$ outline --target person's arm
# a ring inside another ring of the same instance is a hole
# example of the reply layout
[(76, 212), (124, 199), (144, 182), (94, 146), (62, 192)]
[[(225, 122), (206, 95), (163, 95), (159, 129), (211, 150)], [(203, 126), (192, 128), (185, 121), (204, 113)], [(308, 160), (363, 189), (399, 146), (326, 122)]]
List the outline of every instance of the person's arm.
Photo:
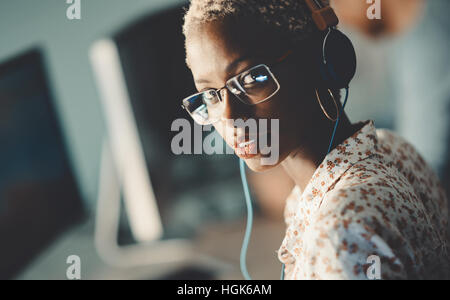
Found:
[(399, 256), (405, 244), (405, 240), (392, 219), (388, 219), (383, 209), (373, 204), (381, 202), (381, 200), (373, 200), (370, 195), (366, 195), (363, 201), (360, 189), (353, 189), (333, 190), (324, 198), (320, 209), (308, 235), (309, 239), (307, 240), (309, 256), (314, 257), (316, 264), (309, 266), (318, 279), (376, 279), (378, 272), (382, 279), (407, 279), (406, 267)]
[(316, 259), (316, 263), (313, 271), (318, 279), (328, 280), (338, 279), (353, 280), (382, 279), (387, 280), (407, 278), (405, 267), (396, 255), (391, 247), (382, 236), (378, 235), (372, 227), (362, 222), (356, 222), (338, 221), (334, 220), (334, 226), (322, 230), (316, 233), (314, 241), (309, 241), (312, 245), (311, 250)]

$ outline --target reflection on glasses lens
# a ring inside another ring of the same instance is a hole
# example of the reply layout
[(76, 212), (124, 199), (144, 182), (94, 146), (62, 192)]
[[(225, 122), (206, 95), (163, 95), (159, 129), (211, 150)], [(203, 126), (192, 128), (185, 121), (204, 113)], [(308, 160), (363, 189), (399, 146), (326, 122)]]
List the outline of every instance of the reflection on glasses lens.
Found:
[(183, 104), (186, 109), (191, 115), (196, 122), (201, 125), (206, 125), (211, 124), (215, 122), (220, 119), (221, 113), (223, 108), (221, 104), (220, 98), (215, 90), (207, 90), (209, 91), (202, 92), (184, 100)]
[(265, 101), (276, 93), (279, 88), (279, 84), (265, 65), (261, 65), (250, 69), (250, 70), (239, 75), (227, 83), (227, 86), (231, 92), (243, 102), (249, 104), (256, 104)]
[(207, 106), (203, 104), (192, 113), (192, 115), (195, 121), (200, 124), (205, 124), (208, 120), (209, 117), (208, 112)]

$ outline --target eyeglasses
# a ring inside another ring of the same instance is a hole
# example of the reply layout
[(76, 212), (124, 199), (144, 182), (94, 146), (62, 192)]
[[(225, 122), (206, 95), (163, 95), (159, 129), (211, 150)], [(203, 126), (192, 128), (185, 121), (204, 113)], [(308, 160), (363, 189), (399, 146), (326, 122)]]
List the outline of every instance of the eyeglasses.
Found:
[[(219, 89), (211, 89), (195, 94), (184, 99), (182, 103), (182, 108), (186, 110), (199, 125), (208, 125), (219, 121), (224, 110), (223, 100), (225, 89), (232, 93), (238, 100), (247, 105), (255, 105), (267, 101), (277, 93), (280, 89), (280, 84), (267, 65), (261, 64), (249, 69), (233, 77), (227, 81), (225, 86)], [(289, 51), (285, 55), (278, 59), (271, 65), (272, 67), (286, 59), (293, 52)]]

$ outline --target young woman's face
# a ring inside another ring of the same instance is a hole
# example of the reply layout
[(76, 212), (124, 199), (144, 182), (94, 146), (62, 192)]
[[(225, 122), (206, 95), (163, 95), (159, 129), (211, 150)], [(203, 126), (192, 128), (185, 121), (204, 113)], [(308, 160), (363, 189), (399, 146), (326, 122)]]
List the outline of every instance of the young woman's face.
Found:
[[(223, 95), (224, 109), (220, 121), (213, 124), (229, 146), (235, 149), (236, 154), (245, 160), (248, 166), (255, 171), (261, 171), (274, 167), (280, 163), (289, 155), (308, 143), (309, 139), (314, 138), (310, 133), (318, 119), (324, 119), (313, 96), (315, 87), (308, 86), (307, 79), (308, 71), (299, 66), (295, 57), (289, 57), (284, 61), (270, 69), (280, 84), (280, 91), (267, 101), (253, 106), (244, 104), (225, 88)], [(287, 49), (277, 37), (263, 30), (251, 30), (252, 24), (245, 24), (212, 22), (190, 31), (186, 37), (186, 56), (198, 91), (222, 88), (230, 78), (241, 73), (258, 64), (265, 64), (269, 65), (285, 54)], [(267, 134), (269, 139), (271, 135), (278, 134), (279, 138), (278, 145), (271, 144), (271, 148), (278, 146), (279, 157), (275, 164), (268, 165), (263, 158), (270, 156), (262, 154), (258, 146), (256, 154), (250, 154), (238, 146), (238, 141), (249, 141), (244, 128), (236, 128), (229, 120), (246, 119), (253, 119), (257, 121), (264, 119), (268, 120), (268, 130), (258, 129), (257, 135)], [(275, 119), (279, 120), (279, 133), (272, 132), (271, 121)]]

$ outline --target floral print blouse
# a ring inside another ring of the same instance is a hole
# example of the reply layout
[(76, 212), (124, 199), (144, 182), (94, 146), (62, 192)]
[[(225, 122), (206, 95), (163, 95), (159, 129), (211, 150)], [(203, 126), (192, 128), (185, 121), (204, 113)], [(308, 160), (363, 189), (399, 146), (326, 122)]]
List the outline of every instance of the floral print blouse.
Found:
[(329, 153), (317, 170), (303, 192), (296, 186), (287, 200), (284, 215), (287, 227), (286, 234), (278, 253), (279, 260), (285, 264), (285, 279), (448, 279), (449, 259), (448, 216), (447, 199), (437, 177), (410, 144), (390, 131), (384, 130), (376, 130), (372, 121), (368, 121), (360, 130)]

